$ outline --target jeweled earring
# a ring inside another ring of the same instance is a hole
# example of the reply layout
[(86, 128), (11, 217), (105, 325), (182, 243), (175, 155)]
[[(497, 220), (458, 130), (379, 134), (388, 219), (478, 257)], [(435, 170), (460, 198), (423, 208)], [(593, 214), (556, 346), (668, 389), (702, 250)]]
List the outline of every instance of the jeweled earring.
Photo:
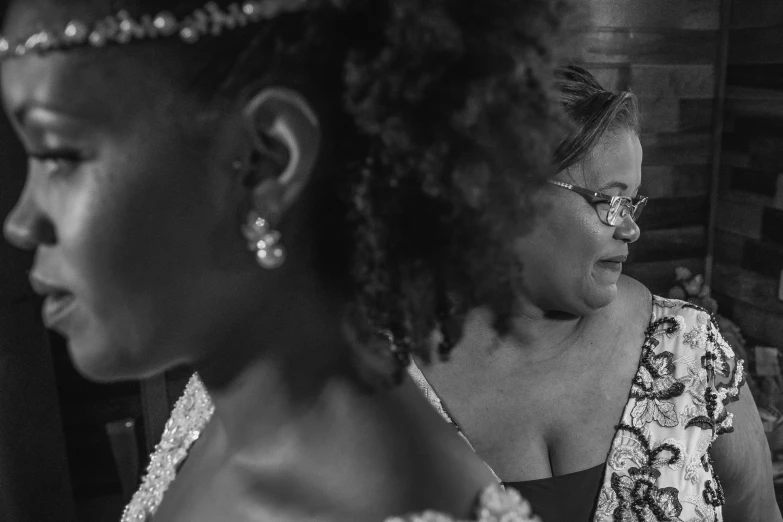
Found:
[(286, 256), (285, 250), (280, 243), (281, 233), (272, 229), (268, 221), (262, 217), (255, 211), (250, 211), (248, 215), (248, 219), (247, 223), (243, 225), (243, 232), (248, 241), (248, 248), (256, 253), (256, 260), (261, 267), (268, 269), (274, 269), (279, 267), (285, 262)]

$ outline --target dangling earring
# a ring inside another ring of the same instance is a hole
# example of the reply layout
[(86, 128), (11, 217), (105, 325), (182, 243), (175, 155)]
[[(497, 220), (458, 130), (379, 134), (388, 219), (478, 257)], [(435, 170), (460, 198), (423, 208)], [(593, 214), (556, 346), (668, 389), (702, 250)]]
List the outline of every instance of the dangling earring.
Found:
[[(268, 269), (275, 269), (282, 265), (286, 259), (286, 252), (282, 245), (279, 244), (281, 236), (280, 232), (272, 229), (267, 219), (263, 218), (256, 211), (252, 210), (248, 213), (247, 222), (242, 225), (242, 232), (248, 242), (248, 248), (256, 254), (256, 261), (262, 267)], [(232, 163), (232, 168), (236, 171), (240, 171), (245, 168), (245, 164), (241, 161), (237, 160)]]
[(248, 248), (256, 253), (256, 260), (261, 267), (268, 269), (275, 269), (282, 265), (286, 259), (286, 253), (284, 248), (279, 243), (281, 236), (280, 232), (273, 230), (267, 220), (263, 218), (255, 211), (250, 211), (248, 215), (248, 221), (243, 227), (243, 232), (248, 241)]

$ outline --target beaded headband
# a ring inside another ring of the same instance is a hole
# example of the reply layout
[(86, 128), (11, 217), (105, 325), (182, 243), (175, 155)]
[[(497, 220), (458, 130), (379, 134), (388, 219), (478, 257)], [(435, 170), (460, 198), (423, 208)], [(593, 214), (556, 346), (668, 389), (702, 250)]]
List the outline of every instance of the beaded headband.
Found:
[(67, 23), (64, 28), (56, 30), (43, 30), (12, 42), (0, 36), (0, 61), (33, 53), (40, 53), (84, 46), (100, 48), (109, 43), (124, 44), (135, 41), (177, 36), (186, 43), (195, 43), (203, 36), (218, 36), (224, 31), (271, 19), (283, 12), (292, 12), (301, 8), (308, 0), (250, 0), (239, 3), (232, 3), (222, 8), (215, 2), (209, 2), (180, 19), (166, 11), (134, 18), (125, 10), (91, 23), (74, 20)]

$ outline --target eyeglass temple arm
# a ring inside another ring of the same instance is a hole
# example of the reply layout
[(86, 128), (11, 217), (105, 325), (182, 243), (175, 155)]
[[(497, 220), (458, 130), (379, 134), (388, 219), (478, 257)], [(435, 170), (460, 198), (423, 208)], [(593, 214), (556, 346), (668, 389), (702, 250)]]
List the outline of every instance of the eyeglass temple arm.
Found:
[(570, 190), (581, 195), (587, 199), (590, 204), (595, 204), (607, 202), (612, 202), (612, 197), (598, 192), (592, 191), (560, 181), (554, 180), (546, 180), (550, 183), (556, 186)]

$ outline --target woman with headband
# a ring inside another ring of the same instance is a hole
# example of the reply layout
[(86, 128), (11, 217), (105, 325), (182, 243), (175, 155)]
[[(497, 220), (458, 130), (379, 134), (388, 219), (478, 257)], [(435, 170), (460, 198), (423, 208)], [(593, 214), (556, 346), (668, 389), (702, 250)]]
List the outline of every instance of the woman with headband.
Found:
[(412, 352), (428, 359), (428, 340), (457, 302), (461, 307), (488, 306), (502, 323), (510, 314), (520, 271), (512, 240), (528, 225), (530, 192), (546, 177), (559, 113), (550, 91), (550, 52), (564, 7), (560, 1), (448, 0), (265, 0), (240, 2), (55, 0), (11, 0), (5, 8), (0, 51), (4, 105), (30, 157), (26, 186), (5, 223), (5, 235), (14, 245), (36, 252), (30, 282), (46, 298), (43, 313), (47, 326), (65, 335), (75, 368), (96, 382), (143, 378), (185, 363), (197, 371), (176, 405), (141, 486), (125, 512), (123, 521), (333, 521), (407, 520), (530, 520), (529, 507), (520, 497), (493, 484), (492, 474), (427, 403), (403, 371)]

